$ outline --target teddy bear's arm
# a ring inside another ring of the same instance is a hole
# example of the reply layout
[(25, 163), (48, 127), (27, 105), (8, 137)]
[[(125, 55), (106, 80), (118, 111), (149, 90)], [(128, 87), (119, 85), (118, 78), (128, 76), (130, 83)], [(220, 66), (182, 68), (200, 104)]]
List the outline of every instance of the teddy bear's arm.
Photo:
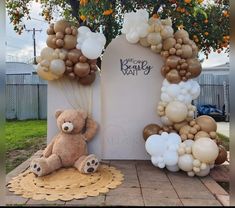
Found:
[(52, 140), (47, 146), (43, 152), (43, 157), (47, 157), (46, 158), (50, 156), (52, 153), (53, 146), (55, 141), (57, 137), (56, 135)]
[(86, 132), (82, 135), (84, 136), (86, 141), (90, 141), (95, 135), (97, 131), (98, 127), (98, 124), (92, 119), (91, 118), (87, 118), (86, 128)]

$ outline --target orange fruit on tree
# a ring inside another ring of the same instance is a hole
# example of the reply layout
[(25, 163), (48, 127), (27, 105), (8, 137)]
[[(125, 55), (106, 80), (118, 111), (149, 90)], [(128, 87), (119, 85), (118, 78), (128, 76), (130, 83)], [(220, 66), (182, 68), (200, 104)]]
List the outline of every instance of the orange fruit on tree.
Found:
[(208, 19), (207, 19), (203, 21), (205, 22), (203, 23), (208, 23)]
[(184, 0), (185, 3), (190, 3), (192, 1), (190, 0)]
[(207, 36), (210, 34), (207, 32), (203, 33)]

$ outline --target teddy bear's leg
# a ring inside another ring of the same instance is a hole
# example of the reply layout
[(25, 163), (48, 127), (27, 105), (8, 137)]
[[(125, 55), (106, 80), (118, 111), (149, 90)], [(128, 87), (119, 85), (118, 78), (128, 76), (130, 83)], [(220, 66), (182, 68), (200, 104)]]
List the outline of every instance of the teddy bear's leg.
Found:
[(58, 169), (62, 166), (61, 161), (58, 155), (54, 154), (53, 154), (47, 158), (43, 158), (45, 157), (34, 159), (31, 163), (30, 168), (33, 173), (38, 176), (43, 176), (48, 174)]
[(91, 155), (85, 156), (85, 155), (80, 157), (75, 163), (74, 166), (76, 168), (82, 173), (91, 173), (96, 172), (97, 169), (99, 165), (99, 161), (95, 155), (93, 154), (89, 154)]

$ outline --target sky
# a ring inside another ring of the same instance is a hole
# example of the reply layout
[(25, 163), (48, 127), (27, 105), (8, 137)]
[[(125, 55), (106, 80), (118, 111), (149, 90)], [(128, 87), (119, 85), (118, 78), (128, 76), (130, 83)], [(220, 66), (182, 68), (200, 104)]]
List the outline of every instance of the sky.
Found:
[[(20, 36), (13, 30), (13, 26), (10, 22), (9, 18), (6, 13), (6, 29), (7, 39), (7, 61), (21, 61), (26, 62), (33, 58), (33, 45), (32, 32), (28, 32), (24, 31)], [(40, 32), (36, 32), (36, 50), (38, 56), (41, 50), (46, 46), (46, 40), (47, 36), (46, 31), (48, 27), (48, 24), (39, 13), (41, 12), (41, 8), (40, 3), (32, 2), (31, 7), (32, 7), (31, 12), (31, 16), (32, 20), (25, 21), (26, 29), (31, 29), (35, 28), (37, 30), (43, 30)], [(204, 54), (199, 54), (200, 59), (204, 58), (202, 65), (204, 67), (210, 67), (218, 65), (224, 64), (229, 61), (228, 54), (224, 53), (223, 52), (219, 54), (214, 52), (211, 52), (208, 59), (206, 60)], [(55, 20), (59, 19), (58, 16)]]

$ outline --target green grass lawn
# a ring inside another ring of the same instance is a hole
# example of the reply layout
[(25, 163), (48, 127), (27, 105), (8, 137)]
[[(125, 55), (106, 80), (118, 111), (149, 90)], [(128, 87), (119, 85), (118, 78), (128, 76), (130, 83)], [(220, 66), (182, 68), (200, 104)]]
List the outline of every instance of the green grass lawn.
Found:
[(7, 121), (5, 126), (6, 146), (6, 171), (7, 173), (23, 162), (23, 161), (28, 159), (31, 155), (35, 153), (36, 151), (45, 147), (46, 141), (47, 121), (45, 120), (29, 120), (25, 121)]

